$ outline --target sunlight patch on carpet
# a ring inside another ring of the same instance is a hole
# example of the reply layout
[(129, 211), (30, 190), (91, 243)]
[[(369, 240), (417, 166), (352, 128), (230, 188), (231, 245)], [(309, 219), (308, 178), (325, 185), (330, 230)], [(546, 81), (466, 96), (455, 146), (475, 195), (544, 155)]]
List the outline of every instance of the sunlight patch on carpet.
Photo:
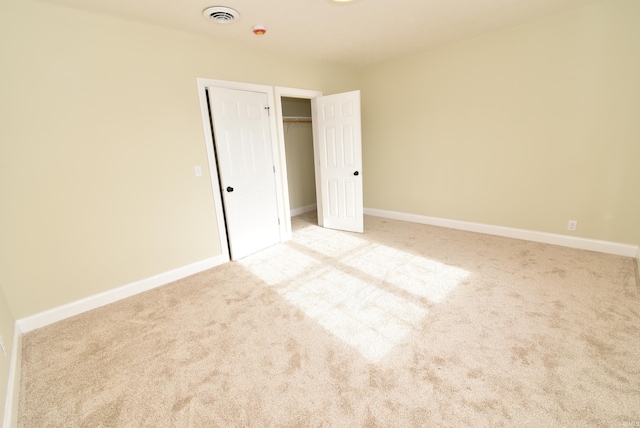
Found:
[(434, 303), (439, 303), (469, 275), (468, 271), (415, 255), (379, 244), (371, 244), (359, 251), (346, 257), (342, 262), (347, 265), (361, 270), (399, 288), (419, 297), (424, 297)]
[(297, 287), (292, 287), (282, 290), (283, 297), (295, 305), (330, 332), (360, 352), (364, 357), (373, 362), (379, 361), (427, 315), (427, 309), (407, 301), (391, 293), (379, 289), (354, 276), (330, 267), (318, 271), (318, 276), (305, 283), (299, 283)]
[[(417, 328), (428, 312), (427, 306), (419, 304), (420, 297), (434, 303), (441, 303), (460, 282), (469, 275), (467, 271), (387, 246), (370, 242), (365, 239), (348, 234), (317, 227), (307, 227), (296, 232), (295, 242), (288, 245), (276, 245), (244, 259), (239, 262), (329, 332), (356, 350), (368, 360), (375, 363), (381, 360), (413, 330)], [(409, 299), (406, 292), (415, 297)]]

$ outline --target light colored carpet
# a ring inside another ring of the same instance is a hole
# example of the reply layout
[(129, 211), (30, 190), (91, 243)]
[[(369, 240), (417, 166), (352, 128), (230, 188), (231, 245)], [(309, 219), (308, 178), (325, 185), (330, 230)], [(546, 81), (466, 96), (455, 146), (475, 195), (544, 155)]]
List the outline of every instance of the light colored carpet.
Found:
[(294, 217), (294, 239), (248, 257), (24, 335), (19, 417), (20, 427), (281, 427), (546, 426), (637, 426), (640, 422), (640, 293), (634, 259), (371, 217), (365, 217), (365, 235), (337, 232), (313, 226), (314, 215)]

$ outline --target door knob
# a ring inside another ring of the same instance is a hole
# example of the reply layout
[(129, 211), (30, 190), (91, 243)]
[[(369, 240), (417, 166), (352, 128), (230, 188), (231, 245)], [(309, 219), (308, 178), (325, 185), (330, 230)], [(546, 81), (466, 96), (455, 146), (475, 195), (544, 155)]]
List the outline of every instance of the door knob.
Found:
[(229, 186), (229, 187), (226, 188), (227, 192), (233, 192), (234, 190), (234, 188)]
[(358, 170), (357, 172), (356, 170), (353, 175), (356, 176), (360, 175), (359, 174)]

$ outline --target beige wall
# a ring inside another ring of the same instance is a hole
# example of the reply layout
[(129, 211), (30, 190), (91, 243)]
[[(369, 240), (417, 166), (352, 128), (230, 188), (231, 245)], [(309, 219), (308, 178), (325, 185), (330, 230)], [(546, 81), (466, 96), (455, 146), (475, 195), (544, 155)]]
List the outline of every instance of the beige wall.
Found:
[(291, 209), (299, 208), (311, 205), (316, 203), (314, 161), (312, 131), (312, 127), (311, 123), (299, 123), (290, 127), (285, 136), (285, 145), (290, 205)]
[(8, 304), (16, 319), (221, 254), (209, 177), (194, 178), (193, 165), (200, 165), (206, 170), (207, 160), (196, 85), (198, 77), (319, 90), (328, 93), (357, 89), (356, 73), (348, 69), (288, 58), (169, 30), (27, 0), (4, 0), (0, 7), (0, 122), (0, 200), (0, 278)]
[(282, 97), (282, 113), (284, 117), (294, 117), (311, 118), (311, 100), (307, 99), (286, 97)]
[(0, 349), (0, 424), (4, 419), (4, 413), (9, 373), (9, 366), (12, 349), (13, 340), (14, 324), (15, 321), (12, 315), (1, 286), (0, 286), (0, 334), (4, 342), (7, 355), (5, 356)]
[[(313, 144), (312, 123), (285, 123), (285, 146), (288, 182), (290, 209), (305, 207), (316, 203), (314, 163)], [(303, 99), (282, 98), (283, 116), (311, 117), (310, 99)]]
[(365, 206), (375, 208), (568, 235), (567, 220), (579, 220), (576, 236), (640, 245), (640, 33), (640, 0), (611, 0), (373, 67), (365, 71), (361, 83), (363, 111), (363, 139)]
[(580, 221), (575, 235), (640, 245), (640, 167), (640, 102), (640, 27), (636, 25), (640, 4), (635, 0), (612, 0), (370, 68), (359, 77), (352, 70), (288, 58), (169, 30), (27, 0), (4, 0), (0, 6), (0, 201), (0, 284), (16, 319), (220, 254), (209, 179), (193, 177), (193, 166), (207, 164), (195, 79), (199, 77), (320, 90), (327, 94), (362, 88), (365, 205), (369, 207), (565, 234), (567, 219)]

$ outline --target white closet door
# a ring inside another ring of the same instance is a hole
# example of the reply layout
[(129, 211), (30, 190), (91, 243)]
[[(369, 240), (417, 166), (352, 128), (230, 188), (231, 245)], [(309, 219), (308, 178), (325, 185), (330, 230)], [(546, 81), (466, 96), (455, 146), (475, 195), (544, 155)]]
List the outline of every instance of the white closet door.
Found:
[(329, 228), (363, 233), (363, 197), (362, 174), (361, 124), (360, 109), (360, 90), (346, 93), (319, 97), (312, 100), (312, 110), (316, 158), (318, 191), (318, 219), (321, 226)]
[(209, 91), (215, 145), (217, 156), (231, 258), (235, 260), (280, 242), (274, 162), (272, 154), (268, 110), (268, 99), (265, 93), (213, 87)]

